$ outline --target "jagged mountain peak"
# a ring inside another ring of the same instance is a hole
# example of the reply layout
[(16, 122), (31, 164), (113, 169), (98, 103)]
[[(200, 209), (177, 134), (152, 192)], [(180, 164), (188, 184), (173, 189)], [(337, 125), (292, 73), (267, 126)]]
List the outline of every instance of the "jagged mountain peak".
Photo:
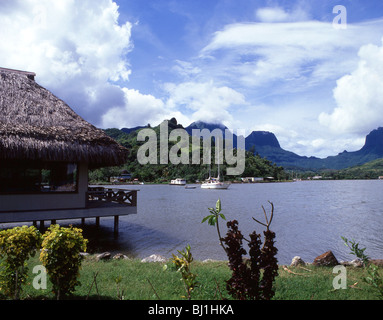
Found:
[(246, 148), (250, 148), (252, 146), (259, 147), (264, 146), (268, 146), (277, 148), (281, 148), (278, 140), (274, 134), (270, 132), (266, 131), (253, 131), (246, 139)]

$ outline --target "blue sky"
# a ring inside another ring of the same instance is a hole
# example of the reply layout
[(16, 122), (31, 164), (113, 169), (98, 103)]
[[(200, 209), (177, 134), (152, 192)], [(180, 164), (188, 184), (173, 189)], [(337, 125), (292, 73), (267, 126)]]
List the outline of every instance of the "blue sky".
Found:
[[(0, 48), (0, 66), (37, 72), (38, 82), (64, 100), (84, 118), (99, 127), (130, 127), (147, 124), (157, 125), (164, 119), (175, 117), (185, 126), (196, 120), (223, 123), (231, 129), (264, 130), (274, 132), (284, 148), (302, 155), (324, 157), (348, 150), (357, 150), (363, 145), (365, 135), (383, 124), (383, 2), (379, 0), (320, 1), (298, 0), (114, 0), (0, 0), (1, 38), (4, 45)], [(333, 25), (333, 21), (340, 13), (345, 14), (340, 21), (347, 28), (341, 29)], [(336, 5), (343, 5), (347, 12), (332, 12)]]

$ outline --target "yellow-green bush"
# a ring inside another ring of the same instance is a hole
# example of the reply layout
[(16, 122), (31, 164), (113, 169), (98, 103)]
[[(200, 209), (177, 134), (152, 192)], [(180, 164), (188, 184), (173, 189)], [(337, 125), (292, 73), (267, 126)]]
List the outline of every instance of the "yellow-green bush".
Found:
[(42, 249), (40, 255), (40, 261), (42, 262), (53, 285), (53, 290), (59, 300), (61, 294), (62, 295), (72, 293), (75, 289), (76, 286), (80, 284), (78, 280), (79, 272), (83, 258), (80, 254), (80, 252), (85, 252), (88, 240), (83, 238), (81, 229), (71, 226), (68, 228), (61, 227), (58, 225), (51, 225), (43, 236)]
[(18, 299), (22, 288), (21, 286), (25, 281), (27, 272), (26, 261), (35, 254), (36, 250), (40, 248), (41, 240), (41, 233), (34, 227), (23, 226), (5, 230), (0, 232), (0, 257), (2, 260), (0, 272), (0, 291), (4, 294), (15, 299)]

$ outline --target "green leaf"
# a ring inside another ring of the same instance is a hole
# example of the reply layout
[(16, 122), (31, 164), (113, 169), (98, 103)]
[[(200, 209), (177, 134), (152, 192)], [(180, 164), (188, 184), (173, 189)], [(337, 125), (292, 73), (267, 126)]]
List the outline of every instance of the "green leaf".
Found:
[(202, 223), (203, 223), (210, 218), (210, 214), (209, 216), (204, 217), (201, 222)]
[(225, 218), (224, 214), (220, 213), (220, 217), (224, 220), (226, 220), (226, 216)]
[(218, 214), (221, 210), (221, 203), (220, 199), (218, 199), (216, 205), (216, 209)]
[(211, 217), (210, 215), (209, 224), (209, 225), (214, 226), (216, 222), (216, 218), (213, 214)]

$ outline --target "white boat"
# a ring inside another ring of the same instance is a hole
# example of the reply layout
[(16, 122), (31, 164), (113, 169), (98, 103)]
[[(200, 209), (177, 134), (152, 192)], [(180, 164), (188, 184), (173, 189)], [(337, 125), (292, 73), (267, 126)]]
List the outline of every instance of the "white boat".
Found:
[(206, 189), (228, 189), (228, 188), (230, 185), (230, 183), (226, 182), (222, 182), (219, 180), (219, 176), (218, 178), (211, 178), (210, 176), (210, 178), (205, 181), (205, 182), (201, 184), (201, 188)]
[(181, 186), (186, 185), (186, 180), (184, 179), (176, 178), (178, 179), (171, 180), (171, 183), (169, 184), (173, 185), (177, 185)]
[(228, 189), (230, 185), (230, 183), (226, 182), (221, 182), (220, 179), (220, 166), (218, 161), (218, 174), (217, 178), (212, 178), (211, 175), (211, 168), (209, 164), (209, 177), (205, 182), (201, 184), (201, 188), (206, 189)]

